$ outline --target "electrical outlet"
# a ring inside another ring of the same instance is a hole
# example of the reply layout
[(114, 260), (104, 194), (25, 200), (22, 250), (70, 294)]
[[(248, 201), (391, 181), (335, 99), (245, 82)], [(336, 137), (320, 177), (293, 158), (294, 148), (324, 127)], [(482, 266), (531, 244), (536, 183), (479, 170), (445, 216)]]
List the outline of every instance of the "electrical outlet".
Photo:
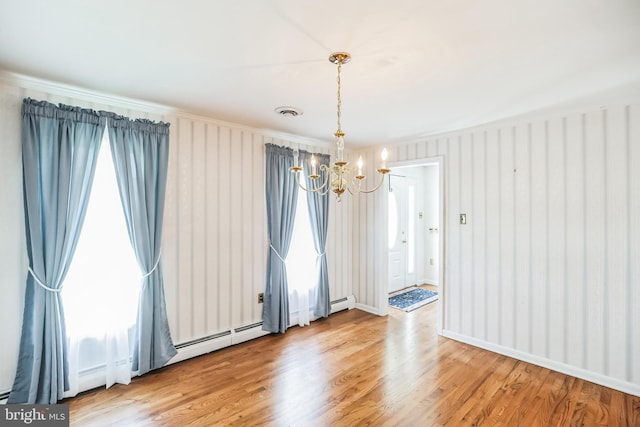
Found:
[(258, 296), (258, 303), (260, 304), (264, 302), (264, 295), (263, 293), (259, 293)]
[(464, 214), (460, 214), (460, 224), (465, 225), (467, 224), (467, 215), (463, 213)]
[(435, 265), (435, 261), (434, 258), (430, 258), (429, 260), (429, 264), (432, 266)]

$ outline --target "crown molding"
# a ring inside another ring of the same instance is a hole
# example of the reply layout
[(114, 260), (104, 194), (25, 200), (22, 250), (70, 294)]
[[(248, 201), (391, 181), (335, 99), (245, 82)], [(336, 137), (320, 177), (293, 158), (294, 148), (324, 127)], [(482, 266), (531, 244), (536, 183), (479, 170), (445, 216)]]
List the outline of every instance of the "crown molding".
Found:
[(67, 84), (60, 83), (0, 69), (0, 81), (23, 88), (45, 92), (53, 95), (75, 99), (107, 106), (134, 110), (147, 113), (186, 119), (208, 123), (220, 126), (233, 128), (253, 133), (258, 133), (271, 140), (277, 139), (310, 147), (320, 147), (331, 148), (331, 144), (325, 141), (268, 129), (256, 128), (236, 123), (224, 121), (203, 115), (181, 110), (171, 106), (106, 93)]
[(7, 71), (5, 70), (0, 70), (0, 78), (7, 83), (30, 89), (37, 90), (60, 96), (68, 97), (85, 101), (123, 108), (140, 110), (146, 112), (165, 115), (178, 113), (177, 109), (165, 105), (109, 94), (75, 86), (56, 82)]

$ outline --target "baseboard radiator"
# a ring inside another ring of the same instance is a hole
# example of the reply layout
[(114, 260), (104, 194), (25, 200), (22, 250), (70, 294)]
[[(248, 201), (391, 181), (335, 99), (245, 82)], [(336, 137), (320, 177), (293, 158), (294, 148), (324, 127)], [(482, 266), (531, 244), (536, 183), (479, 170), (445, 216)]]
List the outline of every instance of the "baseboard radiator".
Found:
[[(270, 333), (262, 330), (262, 322), (255, 323), (243, 326), (198, 339), (178, 344), (176, 347), (178, 354), (171, 359), (168, 364), (176, 363), (187, 359), (205, 354), (233, 345), (264, 336)], [(355, 297), (349, 296), (331, 302), (331, 314), (347, 309), (351, 309), (355, 307)], [(292, 325), (297, 323), (292, 321)]]
[[(167, 363), (169, 365), (218, 350), (227, 347), (267, 335), (270, 333), (262, 330), (262, 322), (257, 322), (229, 330), (174, 345), (179, 353)], [(104, 371), (105, 365), (91, 368), (80, 373), (80, 392), (104, 386)], [(331, 314), (347, 309), (351, 309), (355, 307), (355, 299), (352, 295), (331, 302)], [(0, 404), (5, 403), (8, 398), (10, 391), (0, 392)]]

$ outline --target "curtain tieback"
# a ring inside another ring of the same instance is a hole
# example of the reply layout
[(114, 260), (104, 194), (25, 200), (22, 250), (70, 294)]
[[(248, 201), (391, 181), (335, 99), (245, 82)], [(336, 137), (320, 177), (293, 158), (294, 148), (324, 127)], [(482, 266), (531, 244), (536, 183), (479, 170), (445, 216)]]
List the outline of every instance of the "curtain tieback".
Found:
[(157, 268), (158, 267), (161, 255), (161, 252), (160, 252), (154, 266), (153, 267), (148, 273), (144, 274), (141, 278), (141, 280), (143, 280), (152, 274)]
[(270, 247), (273, 251), (283, 263), (286, 263), (285, 259), (283, 258), (273, 246), (274, 245), (270, 244)]
[(320, 258), (326, 255), (326, 251), (321, 252), (323, 253), (317, 254), (317, 257)]
[(39, 285), (44, 289), (51, 292), (55, 292), (58, 293), (62, 291), (62, 288), (57, 289), (48, 287), (40, 280), (32, 269), (33, 268), (29, 267), (28, 270), (38, 285)]

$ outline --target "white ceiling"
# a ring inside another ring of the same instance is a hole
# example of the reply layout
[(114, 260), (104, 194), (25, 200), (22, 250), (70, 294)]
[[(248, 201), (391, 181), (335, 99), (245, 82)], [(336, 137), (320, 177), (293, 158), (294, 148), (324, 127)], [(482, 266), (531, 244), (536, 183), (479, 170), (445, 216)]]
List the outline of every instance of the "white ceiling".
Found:
[[(347, 143), (366, 145), (391, 142), (466, 127), (564, 103), (596, 92), (640, 81), (640, 0), (183, 0), (121, 0), (99, 1), (73, 0), (0, 0), (0, 69), (117, 95), (160, 103), (218, 119), (330, 141), (336, 128), (336, 66), (327, 60), (333, 51), (349, 51), (354, 58), (342, 71), (343, 125)], [(304, 115), (294, 118), (280, 117), (273, 110), (282, 105), (302, 108)]]

